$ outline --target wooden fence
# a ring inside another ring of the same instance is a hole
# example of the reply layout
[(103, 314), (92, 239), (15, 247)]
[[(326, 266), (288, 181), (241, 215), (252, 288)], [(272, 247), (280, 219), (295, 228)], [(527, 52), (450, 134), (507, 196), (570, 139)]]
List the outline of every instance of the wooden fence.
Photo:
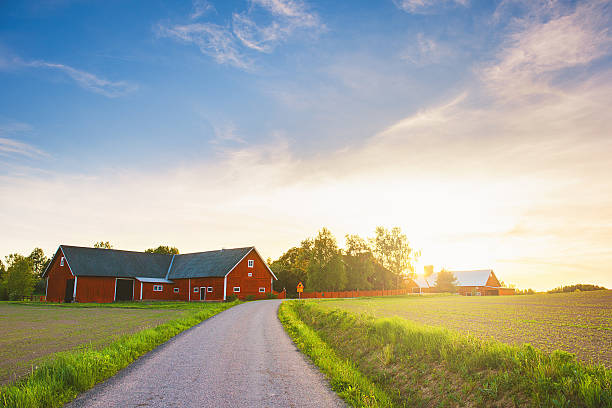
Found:
[(411, 289), (397, 289), (395, 290), (366, 290), (344, 291), (311, 292), (304, 292), (300, 295), (302, 299), (319, 298), (346, 298), (363, 297), (386, 296), (393, 296), (404, 295), (412, 293)]

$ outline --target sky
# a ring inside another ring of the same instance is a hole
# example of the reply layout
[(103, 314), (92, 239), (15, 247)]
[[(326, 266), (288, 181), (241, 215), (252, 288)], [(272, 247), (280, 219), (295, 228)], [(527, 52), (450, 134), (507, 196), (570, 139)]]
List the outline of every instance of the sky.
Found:
[(291, 0), (191, 1), (47, 0), (0, 3), (0, 254), (27, 253), (38, 246), (51, 255), (60, 244), (89, 246), (106, 239), (119, 249), (142, 250), (162, 244), (177, 246), (182, 253), (254, 245), (262, 255), (273, 259), (326, 225), (343, 245), (346, 233), (372, 237), (375, 226), (399, 226), (421, 255), (415, 270), (429, 264), (445, 269), (493, 269), (500, 280), (537, 291), (579, 282), (612, 285), (612, 1), (424, 0), (337, 1)]

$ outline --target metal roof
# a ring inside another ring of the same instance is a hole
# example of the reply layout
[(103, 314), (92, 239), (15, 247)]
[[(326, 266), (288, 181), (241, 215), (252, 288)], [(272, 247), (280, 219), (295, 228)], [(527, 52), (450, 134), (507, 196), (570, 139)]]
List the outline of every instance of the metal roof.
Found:
[(486, 269), (484, 270), (458, 271), (450, 271), (456, 276), (457, 280), (457, 286), (486, 286), (487, 281), (489, 277), (493, 271), (490, 269)]
[(193, 278), (198, 277), (223, 277), (233, 269), (254, 247), (247, 247), (243, 248), (226, 249), (196, 253), (176, 255), (167, 277), (169, 279)]
[(160, 278), (150, 278), (140, 277), (134, 277), (141, 282), (148, 283), (166, 283), (171, 284), (175, 282), (166, 279)]

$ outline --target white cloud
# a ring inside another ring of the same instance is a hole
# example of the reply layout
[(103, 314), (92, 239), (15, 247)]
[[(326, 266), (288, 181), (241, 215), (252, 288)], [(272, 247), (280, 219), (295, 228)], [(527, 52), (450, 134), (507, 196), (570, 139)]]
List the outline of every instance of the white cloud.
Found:
[(136, 90), (136, 85), (127, 81), (111, 81), (97, 76), (91, 73), (85, 71), (79, 70), (67, 65), (42, 61), (34, 61), (30, 62), (23, 62), (24, 66), (54, 69), (63, 72), (75, 81), (78, 85), (87, 90), (111, 98), (123, 96)]
[(400, 57), (402, 59), (416, 65), (422, 66), (439, 63), (445, 59), (453, 55), (453, 53), (449, 47), (422, 33), (418, 33), (413, 43), (403, 51)]
[(552, 3), (552, 7), (545, 8), (539, 7), (527, 13), (527, 17), (517, 20), (512, 26), (513, 32), (509, 35), (497, 56), (496, 61), (482, 70), (483, 80), (498, 94), (512, 97), (554, 93), (555, 89), (549, 85), (556, 75), (569, 68), (584, 66), (610, 53), (612, 49), (612, 39), (610, 35), (609, 22), (610, 13), (604, 2), (595, 1), (575, 6), (575, 10), (571, 11), (555, 7), (557, 3)]
[(209, 12), (214, 10), (215, 8), (214, 7), (209, 1), (205, 0), (193, 0), (193, 10), (191, 14), (190, 13), (190, 18), (195, 20), (201, 17)]
[(250, 69), (252, 65), (251, 60), (240, 52), (238, 45), (233, 35), (227, 28), (211, 23), (193, 23), (195, 24), (179, 25), (168, 27), (161, 25), (158, 28), (158, 35), (171, 38), (189, 43), (197, 45), (202, 53), (212, 57), (218, 64), (229, 64), (242, 69)]
[[(232, 13), (231, 28), (223, 27), (212, 23), (192, 24), (168, 26), (160, 24), (157, 29), (159, 35), (197, 44), (203, 54), (213, 57), (220, 65), (225, 63), (247, 70), (252, 68), (252, 60), (244, 54), (248, 51), (270, 53), (280, 43), (286, 40), (297, 30), (304, 29), (319, 31), (323, 29), (317, 14), (309, 11), (305, 3), (297, 0), (251, 0), (250, 6), (246, 11)], [(272, 20), (266, 24), (257, 23), (256, 15), (258, 10), (263, 10)], [(191, 18), (198, 18), (204, 13), (196, 13), (198, 16)]]
[(27, 124), (18, 122), (10, 122), (8, 123), (0, 124), (0, 156), (8, 157), (21, 156), (29, 158), (33, 158), (48, 157), (47, 153), (31, 145), (15, 139), (15, 135), (24, 132), (28, 132), (32, 130), (31, 126)]
[(406, 12), (416, 14), (424, 14), (436, 12), (440, 10), (440, 8), (450, 5), (455, 5), (468, 6), (468, 0), (392, 0), (396, 7)]

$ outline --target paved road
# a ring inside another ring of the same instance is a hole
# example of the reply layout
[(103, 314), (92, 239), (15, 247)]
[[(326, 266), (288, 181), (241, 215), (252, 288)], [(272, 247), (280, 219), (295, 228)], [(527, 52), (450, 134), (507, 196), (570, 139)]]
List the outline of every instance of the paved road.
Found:
[(324, 377), (296, 348), (285, 332), (276, 315), (280, 300), (270, 300), (244, 303), (221, 313), (185, 332), (143, 357), (115, 376), (80, 396), (66, 407), (72, 408), (89, 407), (303, 407), (344, 407), (343, 402), (330, 389)]

